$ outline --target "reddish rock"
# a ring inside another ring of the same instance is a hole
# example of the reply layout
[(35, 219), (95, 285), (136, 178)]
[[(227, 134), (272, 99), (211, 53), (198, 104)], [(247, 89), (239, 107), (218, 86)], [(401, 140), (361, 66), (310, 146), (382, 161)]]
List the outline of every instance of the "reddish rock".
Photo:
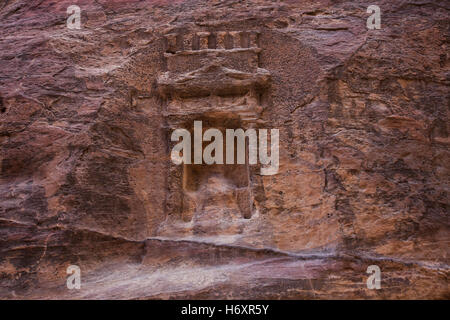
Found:
[[(448, 299), (449, 253), (449, 64), (448, 55), (449, 5), (441, 1), (378, 1), (381, 11), (381, 30), (366, 29), (368, 1), (154, 1), (76, 1), (81, 9), (81, 30), (66, 28), (67, 10), (73, 1), (40, 1), (8, 0), (0, 6), (0, 299), (167, 299), (171, 298), (270, 299)], [(277, 175), (260, 175), (260, 165), (175, 165), (170, 161), (171, 133), (175, 128), (193, 129), (193, 120), (202, 120), (205, 128), (276, 128), (280, 130), (280, 167)], [(81, 290), (66, 289), (67, 266), (78, 265), (81, 270)], [(367, 266), (378, 265), (381, 270), (381, 290), (366, 288)]]

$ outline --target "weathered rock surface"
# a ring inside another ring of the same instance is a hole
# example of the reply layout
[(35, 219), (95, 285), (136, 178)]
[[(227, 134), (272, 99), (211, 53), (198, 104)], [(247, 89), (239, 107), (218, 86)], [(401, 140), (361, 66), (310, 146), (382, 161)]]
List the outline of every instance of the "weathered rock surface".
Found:
[[(336, 298), (449, 299), (449, 115), (449, 4), (444, 1), (376, 1), (381, 9), (381, 30), (366, 29), (367, 9), (374, 1), (276, 1), (262, 0), (234, 1), (4, 0), (0, 8), (0, 299), (51, 299), (244, 298), (306, 299)], [(280, 128), (280, 169), (277, 175), (261, 176), (257, 165), (175, 165), (170, 162), (170, 134), (174, 128), (192, 129), (194, 120), (202, 120), (205, 126), (217, 128)], [(74, 263), (82, 269), (82, 289), (66, 289), (66, 268)], [(82, 29), (73, 30), (66, 28), (67, 6), (78, 4), (82, 11)], [(366, 284), (368, 265), (378, 265), (382, 271), (381, 290), (368, 290)]]

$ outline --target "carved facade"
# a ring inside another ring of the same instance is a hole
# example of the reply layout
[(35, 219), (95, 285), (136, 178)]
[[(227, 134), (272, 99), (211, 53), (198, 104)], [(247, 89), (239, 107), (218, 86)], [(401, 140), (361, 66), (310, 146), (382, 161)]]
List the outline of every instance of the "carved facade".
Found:
[[(262, 124), (260, 117), (265, 107), (262, 95), (270, 85), (271, 77), (269, 71), (259, 68), (259, 51), (258, 40), (259, 32), (255, 31), (246, 32), (232, 31), (228, 32), (198, 32), (191, 34), (166, 34), (166, 50), (165, 55), (167, 70), (158, 77), (158, 88), (164, 102), (164, 114), (167, 124), (168, 137), (177, 127), (192, 130), (195, 119), (203, 121), (203, 132), (209, 128), (217, 128), (224, 133), (225, 129), (248, 128), (256, 128)], [(170, 164), (168, 175), (169, 190), (166, 201), (166, 206), (169, 216), (186, 222), (201, 221), (205, 223), (222, 220), (225, 215), (232, 220), (250, 218), (258, 207), (253, 195), (259, 179), (257, 166), (250, 166), (246, 160), (246, 164), (222, 165), (184, 164), (180, 165)]]

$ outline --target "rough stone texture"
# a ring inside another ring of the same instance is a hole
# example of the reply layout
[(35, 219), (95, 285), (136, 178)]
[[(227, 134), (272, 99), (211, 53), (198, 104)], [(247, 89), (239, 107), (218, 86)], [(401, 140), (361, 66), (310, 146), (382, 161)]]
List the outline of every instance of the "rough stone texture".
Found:
[[(440, 0), (400, 1), (275, 1), (261, 0), (237, 1), (3, 0), (0, 9), (0, 299), (155, 298), (271, 298), (280, 299), (365, 298), (448, 299), (449, 256), (449, 35), (449, 3)], [(280, 128), (280, 169), (277, 175), (261, 177), (257, 166), (174, 166), (170, 161), (170, 132), (182, 123), (188, 130), (199, 118), (213, 128)], [(373, 3), (382, 7), (382, 30), (366, 29), (366, 8)], [(82, 290), (66, 289), (66, 268), (73, 263), (82, 268)], [(366, 289), (366, 268), (374, 263), (382, 269), (382, 290)], [(66, 29), (67, 6), (78, 3), (82, 10), (82, 30)]]

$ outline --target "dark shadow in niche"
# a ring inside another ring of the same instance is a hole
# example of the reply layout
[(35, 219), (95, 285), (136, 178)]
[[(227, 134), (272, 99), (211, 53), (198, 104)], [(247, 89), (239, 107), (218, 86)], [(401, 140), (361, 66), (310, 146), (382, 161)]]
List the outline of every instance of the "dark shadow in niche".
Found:
[(7, 109), (6, 108), (4, 105), (3, 97), (0, 96), (0, 111), (1, 113), (5, 113)]
[(211, 49), (216, 49), (216, 38), (215, 34), (211, 33), (208, 37), (208, 48)]

